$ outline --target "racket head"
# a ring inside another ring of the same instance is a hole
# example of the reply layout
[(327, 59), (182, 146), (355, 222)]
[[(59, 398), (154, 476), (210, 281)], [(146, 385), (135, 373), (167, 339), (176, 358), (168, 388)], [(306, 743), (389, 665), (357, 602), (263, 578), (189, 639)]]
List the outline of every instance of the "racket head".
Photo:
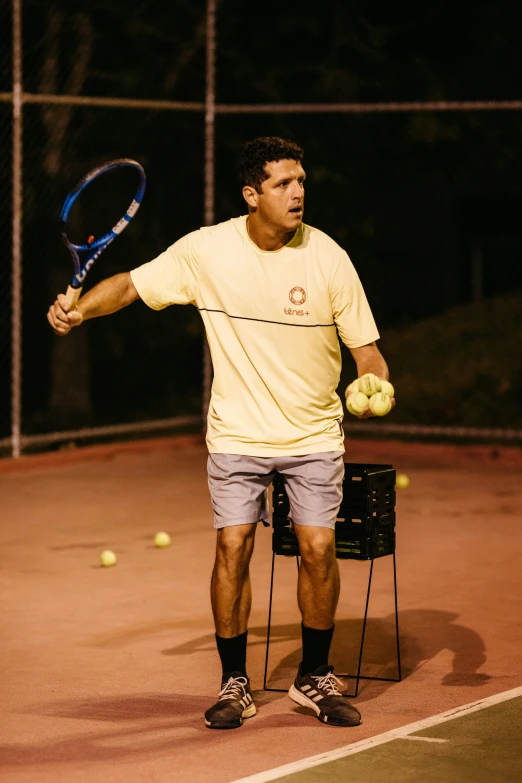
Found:
[[(81, 288), (87, 272), (102, 252), (127, 226), (138, 210), (144, 195), (146, 184), (146, 177), (144, 169), (139, 162), (130, 158), (119, 158), (102, 164), (93, 169), (81, 178), (65, 199), (60, 216), (60, 229), (63, 240), (71, 255), (73, 261), (74, 273), (71, 283), (72, 288)], [(106, 233), (93, 241), (81, 244), (72, 242), (67, 235), (67, 222), (72, 206), (83, 190), (95, 180), (110, 171), (119, 167), (129, 167), (135, 169), (139, 175), (139, 184), (133, 199), (121, 219)], [(88, 256), (81, 263), (79, 253), (88, 251)]]

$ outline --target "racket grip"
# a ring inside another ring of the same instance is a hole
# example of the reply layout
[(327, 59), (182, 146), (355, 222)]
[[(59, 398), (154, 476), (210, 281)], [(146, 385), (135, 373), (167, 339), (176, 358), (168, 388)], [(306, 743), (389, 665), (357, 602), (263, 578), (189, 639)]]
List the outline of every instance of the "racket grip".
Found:
[(82, 288), (73, 288), (72, 286), (68, 286), (65, 296), (66, 298), (67, 313), (68, 312), (75, 307), (81, 295)]

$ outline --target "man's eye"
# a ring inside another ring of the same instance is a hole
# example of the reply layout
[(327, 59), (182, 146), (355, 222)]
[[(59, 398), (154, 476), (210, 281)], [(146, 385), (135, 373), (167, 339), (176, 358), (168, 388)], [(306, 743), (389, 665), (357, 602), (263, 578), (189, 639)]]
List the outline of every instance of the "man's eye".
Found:
[(287, 183), (288, 184), (285, 180), (285, 182), (280, 183), (279, 187), (286, 187)]

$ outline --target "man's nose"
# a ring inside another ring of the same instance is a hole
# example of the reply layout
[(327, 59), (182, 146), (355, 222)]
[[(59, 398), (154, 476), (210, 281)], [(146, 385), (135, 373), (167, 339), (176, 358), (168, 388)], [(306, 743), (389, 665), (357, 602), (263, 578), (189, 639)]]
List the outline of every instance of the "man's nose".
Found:
[(302, 197), (304, 193), (304, 187), (303, 183), (296, 181), (293, 183), (292, 196), (294, 198), (302, 198)]

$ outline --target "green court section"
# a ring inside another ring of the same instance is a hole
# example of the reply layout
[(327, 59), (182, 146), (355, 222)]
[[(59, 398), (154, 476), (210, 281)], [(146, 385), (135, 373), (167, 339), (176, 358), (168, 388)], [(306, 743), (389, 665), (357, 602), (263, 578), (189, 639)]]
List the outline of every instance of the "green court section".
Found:
[(430, 742), (425, 740), (397, 739), (370, 749), (279, 778), (277, 783), (492, 783), (522, 783), (522, 696), (409, 735), (415, 737), (445, 740), (444, 742)]

